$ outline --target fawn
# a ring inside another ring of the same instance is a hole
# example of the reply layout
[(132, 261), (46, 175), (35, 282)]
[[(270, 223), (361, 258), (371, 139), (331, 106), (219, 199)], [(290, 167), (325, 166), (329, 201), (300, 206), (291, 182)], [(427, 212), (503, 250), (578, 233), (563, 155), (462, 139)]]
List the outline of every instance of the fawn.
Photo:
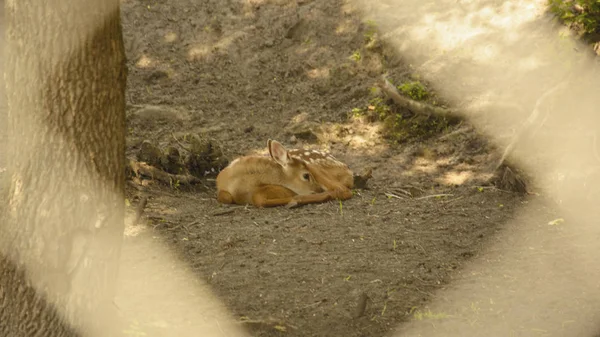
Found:
[(216, 182), (218, 193), (217, 199), (220, 203), (231, 204), (252, 204), (258, 207), (269, 207), (286, 205), (287, 207), (328, 201), (333, 199), (346, 200), (352, 198), (353, 174), (347, 165), (336, 160), (333, 156), (314, 150), (287, 149), (279, 142), (269, 139), (267, 143), (270, 156), (247, 156), (235, 159), (217, 175)]

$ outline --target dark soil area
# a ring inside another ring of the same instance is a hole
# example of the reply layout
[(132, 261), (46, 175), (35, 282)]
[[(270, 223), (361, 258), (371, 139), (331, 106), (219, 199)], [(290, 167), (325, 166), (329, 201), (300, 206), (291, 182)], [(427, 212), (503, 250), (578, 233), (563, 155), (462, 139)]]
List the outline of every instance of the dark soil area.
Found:
[[(153, 180), (131, 180), (127, 191), (133, 209), (144, 196), (149, 196), (143, 222), (166, 239), (212, 288), (236, 316), (251, 321), (248, 325), (255, 336), (382, 336), (426, 306), (436, 291), (448, 285), (458, 270), (488, 243), (526, 198), (490, 187), (491, 165), (498, 157), (497, 151), (466, 124), (448, 124), (433, 133), (418, 126), (436, 124), (429, 122), (408, 122), (411, 127), (388, 134), (383, 122), (353, 115), (353, 108), (365, 109), (375, 93), (374, 84), (384, 72), (398, 83), (414, 76), (396, 53), (376, 38), (373, 23), (362, 22), (359, 13), (343, 1), (231, 0), (162, 0), (154, 1), (126, 0), (122, 8), (130, 71), (128, 87), (128, 155), (134, 160), (146, 140), (162, 148), (172, 146), (185, 155), (190, 133), (209, 140), (226, 160), (255, 151), (265, 151), (267, 138), (278, 139), (291, 148), (306, 147), (328, 150), (358, 173), (369, 167), (375, 168), (367, 189), (358, 190), (354, 198), (342, 203), (334, 202), (297, 208), (256, 209), (252, 207), (218, 205), (215, 198), (214, 177), (222, 165), (205, 169), (208, 173), (194, 189), (176, 182), (166, 184)], [(431, 94), (428, 102), (442, 101)]]

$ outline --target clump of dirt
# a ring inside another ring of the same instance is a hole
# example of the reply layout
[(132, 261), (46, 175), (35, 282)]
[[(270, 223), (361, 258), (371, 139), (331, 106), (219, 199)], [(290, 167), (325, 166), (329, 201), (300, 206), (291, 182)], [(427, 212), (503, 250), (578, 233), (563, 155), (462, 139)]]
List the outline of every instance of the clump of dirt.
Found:
[[(181, 128), (188, 117), (183, 117), (181, 112), (171, 108), (154, 106), (143, 106), (129, 109), (127, 121), (131, 131), (128, 140), (128, 155), (136, 160), (130, 160), (128, 168), (128, 176), (142, 185), (153, 179), (171, 186), (177, 187), (183, 184), (199, 184), (201, 179), (208, 177), (215, 177), (219, 171), (228, 165), (229, 161), (224, 155), (221, 146), (214, 140), (200, 134), (175, 131), (175, 127)], [(145, 131), (140, 133), (133, 132), (140, 129)]]
[[(147, 161), (169, 174), (155, 185), (156, 176), (139, 174), (150, 168), (140, 164), (126, 193), (134, 208), (140, 199), (149, 202), (143, 222), (167, 240), (238, 317), (244, 317), (256, 336), (326, 336), (384, 336), (400, 322), (410, 319), (432, 298), (433, 292), (449, 283), (467, 262), (492, 238), (519, 207), (526, 197), (497, 189), (489, 184), (495, 172), (490, 166), (500, 157), (492, 145), (461, 121), (440, 123), (441, 118), (415, 119), (407, 109), (399, 109), (375, 88), (383, 73), (401, 88), (403, 83), (411, 83), (405, 94), (433, 106), (444, 107), (440, 97), (414, 89), (415, 77), (396, 52), (377, 36), (376, 23), (362, 21), (358, 12), (345, 1), (313, 1), (159, 0), (150, 2), (133, 0), (123, 2), (122, 13), (130, 67), (128, 83), (128, 157), (138, 163)], [(236, 156), (264, 151), (267, 139), (280, 139), (287, 146), (326, 149), (357, 172), (374, 169), (366, 190), (358, 190), (352, 200), (288, 209), (283, 208), (265, 209), (220, 205), (215, 201), (214, 174)], [(189, 190), (171, 182), (180, 169), (206, 188)], [(400, 115), (404, 124), (397, 128), (393, 119)], [(384, 105), (390, 109), (380, 116), (378, 109)], [(395, 136), (390, 130), (403, 131)]]

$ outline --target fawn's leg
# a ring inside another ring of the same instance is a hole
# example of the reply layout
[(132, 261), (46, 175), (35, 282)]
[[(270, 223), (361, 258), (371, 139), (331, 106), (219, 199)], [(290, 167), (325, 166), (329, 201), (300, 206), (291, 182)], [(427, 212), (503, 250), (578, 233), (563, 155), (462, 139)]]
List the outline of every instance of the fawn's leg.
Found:
[(261, 187), (253, 193), (252, 197), (252, 201), (255, 206), (260, 207), (272, 207), (286, 205), (292, 201), (296, 195), (296, 193), (282, 186), (276, 185), (266, 185)]
[(218, 193), (217, 197), (217, 201), (224, 204), (233, 204), (235, 203), (233, 197), (229, 192), (221, 190), (219, 190)]
[(329, 194), (331, 198), (341, 200), (345, 200), (350, 199), (353, 195), (351, 190), (346, 186), (337, 180), (333, 177), (324, 169), (315, 165), (309, 165), (310, 170), (314, 177), (317, 182), (323, 186), (327, 191), (322, 193)]
[(319, 203), (328, 201), (334, 199), (331, 193), (328, 191), (314, 194), (304, 195), (298, 195), (294, 196), (290, 202), (285, 206), (292, 207), (309, 204), (315, 203)]

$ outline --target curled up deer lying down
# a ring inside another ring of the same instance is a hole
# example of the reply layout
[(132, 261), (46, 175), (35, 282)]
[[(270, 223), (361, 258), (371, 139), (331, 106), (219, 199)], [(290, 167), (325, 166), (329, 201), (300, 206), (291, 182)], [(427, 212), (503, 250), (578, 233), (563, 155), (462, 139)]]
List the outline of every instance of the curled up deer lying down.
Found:
[(341, 200), (346, 200), (351, 198), (353, 194), (351, 190), (354, 185), (353, 173), (347, 165), (337, 160), (331, 155), (315, 150), (292, 149), (288, 150), (279, 142), (269, 139), (267, 143), (269, 156), (254, 155), (241, 157), (236, 159), (220, 172), (216, 179), (218, 194), (217, 199), (220, 203), (229, 204), (250, 204), (260, 207), (286, 206), (291, 207), (313, 203), (318, 203), (336, 199)]

